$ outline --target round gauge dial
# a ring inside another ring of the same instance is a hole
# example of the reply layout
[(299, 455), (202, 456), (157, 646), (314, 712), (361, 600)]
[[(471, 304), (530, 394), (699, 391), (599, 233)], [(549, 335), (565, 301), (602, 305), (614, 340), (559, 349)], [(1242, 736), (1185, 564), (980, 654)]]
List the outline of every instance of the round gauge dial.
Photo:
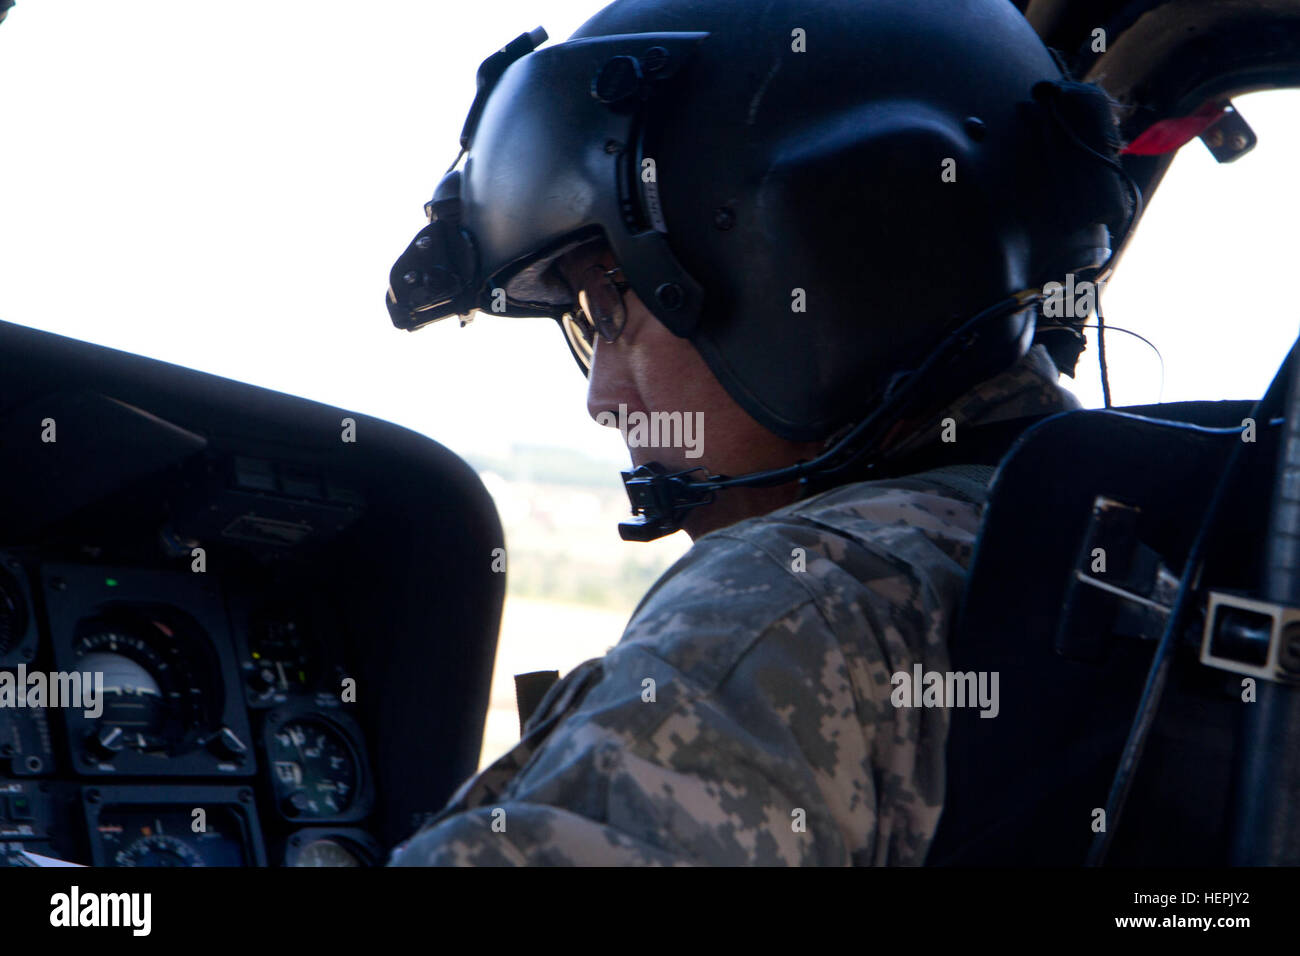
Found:
[(91, 629), (74, 644), (79, 671), (103, 673), (102, 714), (95, 720), (97, 748), (111, 752), (126, 747), (143, 753), (176, 754), (185, 750), (193, 734), (205, 724), (205, 691), (194, 667), (182, 652), (166, 625), (152, 620), (146, 626), (129, 628), (112, 624)]
[(127, 867), (200, 867), (205, 865), (203, 860), (196, 851), (178, 839), (163, 835), (153, 835), (139, 839), (118, 853), (114, 859), (115, 865)]
[(343, 814), (351, 807), (356, 796), (359, 773), (357, 761), (352, 748), (342, 733), (323, 718), (304, 717), (288, 721), (270, 737), (268, 745), (274, 783), (281, 811), (289, 819), (323, 819)]
[(364, 864), (347, 845), (332, 839), (322, 838), (313, 841), (301, 849), (293, 866), (300, 867), (360, 867)]
[[(252, 831), (245, 814), (224, 801), (234, 798), (233, 793), (210, 794), (211, 800), (202, 795), (204, 788), (196, 789), (192, 798), (181, 803), (148, 805), (115, 803), (124, 794), (145, 796), (152, 788), (128, 786), (111, 790), (108, 796), (87, 806), (98, 811), (91, 837), (95, 864), (104, 866), (223, 867), (250, 865), (255, 854), (249, 842)], [(195, 804), (206, 804), (203, 826), (197, 831), (193, 829)]]

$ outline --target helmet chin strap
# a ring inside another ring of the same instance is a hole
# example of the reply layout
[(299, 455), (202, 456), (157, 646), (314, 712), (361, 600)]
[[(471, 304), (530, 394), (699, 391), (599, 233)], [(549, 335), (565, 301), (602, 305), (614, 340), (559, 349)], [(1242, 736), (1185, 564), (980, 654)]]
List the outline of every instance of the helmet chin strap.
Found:
[[(731, 477), (714, 474), (698, 480), (690, 476), (705, 469), (699, 467), (671, 472), (659, 462), (650, 462), (621, 474), (634, 518), (618, 524), (622, 540), (643, 542), (657, 539), (681, 529), (691, 510), (714, 502), (717, 492), (733, 487), (771, 487), (797, 480), (806, 482), (844, 471), (866, 456), (880, 457), (882, 442), (899, 419), (916, 411), (929, 395), (931, 404), (936, 390), (925, 388), (936, 376), (949, 372), (953, 363), (979, 343), (982, 326), (997, 319), (1023, 311), (1043, 299), (1039, 288), (1020, 291), (983, 310), (949, 334), (918, 368), (895, 378), (876, 409), (818, 457), (782, 468)], [(1026, 316), (1026, 323), (1034, 323), (1032, 313)]]

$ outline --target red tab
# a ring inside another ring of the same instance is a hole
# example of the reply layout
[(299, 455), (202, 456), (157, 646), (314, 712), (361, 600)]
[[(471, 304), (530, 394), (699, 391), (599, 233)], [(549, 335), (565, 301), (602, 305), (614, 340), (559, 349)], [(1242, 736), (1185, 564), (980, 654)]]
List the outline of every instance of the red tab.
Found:
[(1153, 124), (1120, 152), (1127, 155), (1159, 155), (1173, 152), (1201, 134), (1225, 115), (1230, 108), (1230, 104), (1212, 101), (1205, 104), (1190, 116), (1166, 119)]

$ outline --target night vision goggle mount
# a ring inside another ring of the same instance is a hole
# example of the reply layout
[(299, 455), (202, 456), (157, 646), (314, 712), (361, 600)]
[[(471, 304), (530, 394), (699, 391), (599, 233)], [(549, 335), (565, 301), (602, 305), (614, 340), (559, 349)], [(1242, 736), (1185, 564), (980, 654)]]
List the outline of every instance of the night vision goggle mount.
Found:
[[(473, 235), (462, 226), (461, 173), (454, 168), (470, 146), (488, 99), (508, 66), (537, 48), (549, 37), (541, 26), (522, 34), (482, 62), (477, 73), (476, 94), (459, 137), (460, 151), (437, 188), (433, 197), (424, 207), (430, 224), (418, 233), (408, 248), (396, 261), (391, 271), (386, 304), (394, 325), (405, 330), (413, 330), (450, 313), (464, 316), (480, 306), (478, 290), (467, 279), (477, 274), (479, 263)], [(416, 317), (431, 312), (423, 322)]]
[(660, 305), (661, 320), (679, 335), (691, 334), (704, 299), (701, 287), (670, 252), (656, 185), (639, 175), (645, 123), (642, 105), (675, 76), (707, 33), (656, 33), (581, 39), (535, 51), (548, 35), (540, 27), (516, 38), (480, 64), (477, 93), (460, 135), (461, 150), (424, 208), (429, 220), (391, 269), (385, 305), (395, 326), (410, 331), (451, 315), (465, 316), (476, 310), (514, 317), (547, 317), (558, 320), (575, 309), (571, 292), (545, 273), (551, 261), (568, 249), (597, 237), (606, 238), (641, 301)]

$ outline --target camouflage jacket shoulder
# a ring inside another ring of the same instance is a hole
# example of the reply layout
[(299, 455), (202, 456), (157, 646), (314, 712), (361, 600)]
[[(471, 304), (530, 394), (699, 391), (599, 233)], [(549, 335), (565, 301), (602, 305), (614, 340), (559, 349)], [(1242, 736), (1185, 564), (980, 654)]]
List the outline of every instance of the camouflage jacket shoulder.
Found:
[[(960, 596), (984, 504), (982, 488), (967, 494), (926, 474), (846, 485), (704, 536), (646, 593), (617, 646), (602, 658), (585, 662), (551, 688), (528, 723), (519, 745), (462, 786), (445, 809), (393, 854), (398, 865), (465, 864), (920, 864), (924, 859), (941, 813), (948, 714), (943, 708), (895, 707), (891, 701), (894, 674), (948, 670), (947, 627)], [(1078, 406), (1042, 369), (1034, 353), (950, 414), (974, 423)]]
[(1059, 386), (1059, 374), (1044, 346), (1036, 345), (1009, 370), (974, 387), (948, 406), (911, 431), (909, 435), (890, 448), (890, 455), (899, 457), (918, 450), (939, 438), (944, 421), (950, 418), (958, 427), (962, 424), (986, 424), (1023, 417), (1079, 409), (1081, 404), (1076, 397)]

